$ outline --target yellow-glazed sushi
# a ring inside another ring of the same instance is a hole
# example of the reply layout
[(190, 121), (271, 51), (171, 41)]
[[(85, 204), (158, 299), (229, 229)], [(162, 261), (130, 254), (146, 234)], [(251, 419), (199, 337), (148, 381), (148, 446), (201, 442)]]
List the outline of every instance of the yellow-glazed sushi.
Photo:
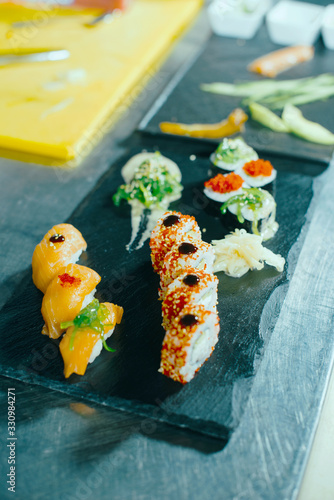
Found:
[(49, 284), (59, 271), (68, 264), (77, 262), (82, 252), (87, 249), (87, 244), (82, 235), (75, 227), (70, 224), (58, 224), (48, 231), (40, 243), (36, 247), (32, 259), (33, 281), (38, 289), (45, 293)]
[(105, 341), (113, 332), (116, 325), (120, 323), (123, 315), (123, 308), (111, 303), (101, 303), (95, 298), (70, 324), (59, 345), (61, 354), (64, 361), (64, 374), (67, 379), (73, 373), (80, 375), (84, 375), (88, 364), (93, 362), (100, 353), (103, 345), (107, 348)]
[(75, 318), (82, 308), (86, 307), (94, 298), (95, 288), (101, 279), (98, 273), (89, 268), (75, 264), (69, 264), (60, 271), (53, 279), (48, 287), (43, 299), (41, 311), (45, 322), (42, 333), (54, 339), (59, 338), (64, 330), (60, 325), (65, 322), (71, 321)]

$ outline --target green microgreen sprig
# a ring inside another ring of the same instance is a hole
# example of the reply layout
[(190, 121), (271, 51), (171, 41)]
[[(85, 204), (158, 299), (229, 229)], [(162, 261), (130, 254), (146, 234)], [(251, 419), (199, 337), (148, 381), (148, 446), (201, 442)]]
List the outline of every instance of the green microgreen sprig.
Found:
[(263, 206), (264, 201), (267, 197), (267, 192), (259, 188), (243, 188), (242, 193), (234, 196), (230, 198), (222, 205), (220, 209), (222, 214), (225, 214), (228, 207), (233, 205), (237, 205), (237, 211), (236, 215), (239, 223), (243, 224), (245, 220), (242, 214), (242, 209), (246, 207), (253, 211), (254, 215), (254, 219), (252, 222), (252, 232), (257, 235), (260, 234), (258, 230), (259, 211)]
[(84, 308), (80, 312), (72, 321), (64, 322), (60, 325), (62, 329), (66, 329), (72, 326), (74, 327), (73, 331), (71, 335), (70, 344), (69, 349), (73, 350), (74, 345), (74, 341), (76, 333), (80, 328), (86, 328), (88, 327), (93, 330), (100, 334), (101, 340), (105, 349), (110, 352), (115, 352), (115, 350), (109, 347), (106, 343), (104, 336), (104, 328), (107, 326), (113, 327), (113, 324), (107, 324), (103, 322), (107, 319), (109, 314), (109, 310), (105, 305), (100, 303), (97, 299), (93, 299), (93, 301)]

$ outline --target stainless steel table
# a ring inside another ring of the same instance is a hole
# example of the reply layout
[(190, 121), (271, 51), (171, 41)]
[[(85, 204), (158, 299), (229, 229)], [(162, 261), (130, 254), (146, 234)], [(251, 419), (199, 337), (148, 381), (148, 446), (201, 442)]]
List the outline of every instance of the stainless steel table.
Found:
[[(334, 164), (315, 182), (315, 193), (304, 229), (289, 257), (289, 264), (296, 267), (286, 298), (257, 374), (246, 410), (239, 427), (224, 449), (219, 442), (98, 406), (84, 404), (65, 395), (0, 377), (0, 390), (3, 411), (0, 426), (3, 442), (0, 466), (2, 479), (8, 472), (6, 440), (7, 436), (7, 389), (15, 386), (17, 423), (16, 466), (16, 499), (108, 499), (119, 500), (178, 499), (290, 499), (296, 496), (314, 433), (333, 356), (332, 326), (334, 263), (333, 257), (334, 239), (334, 199), (331, 192), (334, 181)], [(180, 67), (190, 62), (209, 33), (206, 17), (202, 15), (188, 34), (176, 47), (171, 56), (131, 108), (78, 169), (71, 172), (0, 159), (1, 241), (0, 249), (1, 275), (1, 306), (5, 303), (30, 264), (32, 252), (40, 234), (56, 223), (66, 220), (107, 168), (124, 150), (122, 142), (132, 131)], [(0, 498), (12, 498), (3, 478)], [(267, 307), (273, 307), (274, 301), (269, 301)]]

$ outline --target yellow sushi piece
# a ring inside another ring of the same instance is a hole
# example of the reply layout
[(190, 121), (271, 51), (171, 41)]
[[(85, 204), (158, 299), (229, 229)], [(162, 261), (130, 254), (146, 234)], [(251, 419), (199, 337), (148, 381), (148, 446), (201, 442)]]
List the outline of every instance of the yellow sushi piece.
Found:
[(69, 264), (58, 272), (49, 285), (43, 298), (41, 311), (45, 322), (45, 324), (42, 330), (42, 334), (47, 335), (51, 338), (56, 339), (60, 337), (64, 330), (60, 328), (61, 323), (67, 322), (73, 320), (81, 310), (83, 308), (92, 301), (95, 292), (95, 288), (101, 279), (98, 273), (89, 268), (75, 264)]
[(32, 259), (33, 281), (37, 288), (45, 293), (51, 281), (62, 268), (71, 263), (75, 263), (79, 258), (81, 253), (86, 250), (87, 244), (82, 235), (75, 227), (70, 224), (58, 224), (48, 231), (42, 240), (35, 248)]
[[(59, 346), (64, 363), (64, 374), (67, 379), (73, 373), (80, 375), (84, 375), (88, 365), (88, 363), (92, 363), (100, 353), (102, 349), (102, 343), (101, 334), (89, 326), (77, 329), (74, 333), (75, 326), (71, 326), (67, 330), (62, 339)], [(114, 330), (115, 326), (121, 322), (123, 314), (123, 308), (111, 303), (102, 303), (107, 309), (107, 313), (103, 321), (104, 331), (103, 335), (104, 339), (110, 337)]]

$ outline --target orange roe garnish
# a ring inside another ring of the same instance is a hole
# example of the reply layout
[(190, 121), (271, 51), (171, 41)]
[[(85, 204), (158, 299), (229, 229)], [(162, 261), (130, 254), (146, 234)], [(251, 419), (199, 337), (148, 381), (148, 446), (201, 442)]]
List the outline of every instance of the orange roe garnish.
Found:
[(244, 181), (242, 177), (232, 172), (232, 173), (226, 175), (220, 174), (217, 175), (213, 178), (209, 180), (204, 183), (205, 187), (209, 188), (216, 192), (223, 193), (227, 193), (238, 190), (242, 187)]
[(81, 279), (74, 276), (70, 276), (68, 273), (64, 273), (64, 274), (58, 276), (58, 277), (60, 280), (60, 284), (61, 286), (66, 288), (74, 286), (79, 286), (80, 282), (81, 284)]
[(243, 169), (246, 174), (253, 177), (261, 176), (265, 176), (268, 177), (272, 174), (273, 168), (272, 163), (271, 165), (270, 161), (266, 161), (262, 159), (257, 159), (259, 160), (254, 160), (247, 163), (243, 166)]

